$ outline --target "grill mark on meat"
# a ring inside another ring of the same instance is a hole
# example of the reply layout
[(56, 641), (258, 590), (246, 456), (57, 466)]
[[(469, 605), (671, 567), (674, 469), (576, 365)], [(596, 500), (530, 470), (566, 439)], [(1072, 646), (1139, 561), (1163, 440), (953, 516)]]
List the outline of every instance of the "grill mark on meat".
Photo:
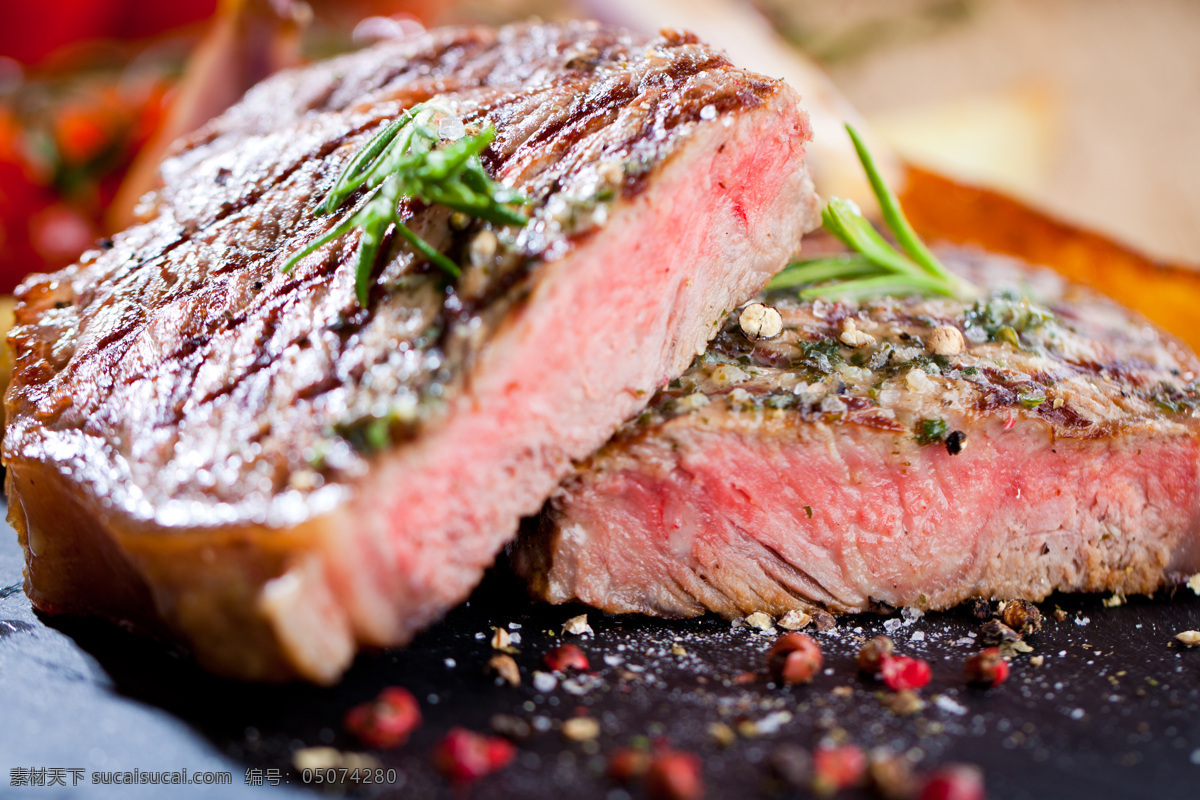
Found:
[[(272, 176), (273, 183), (256, 185), (250, 192), (222, 200), (216, 213), (210, 217), (190, 220), (183, 225), (184, 231), (191, 235), (181, 238), (180, 243), (208, 232), (230, 218), (255, 206), (262, 202), (265, 195), (278, 186), (285, 183), (297, 173), (311, 162), (320, 164), (326, 161), (329, 155), (366, 129), (368, 124), (345, 132), (327, 141), (314, 152), (297, 159), (287, 166), (277, 175)], [(369, 126), (378, 125), (378, 120), (373, 120)], [(326, 218), (317, 222), (328, 222)]]
[(491, 42), (485, 41), (474, 32), (463, 30), (408, 58), (398, 62), (396, 69), (383, 71), (376, 79), (365, 85), (354, 86), (356, 93), (363, 95), (386, 91), (388, 87), (403, 80), (402, 87), (411, 82), (413, 78), (425, 77), (431, 72), (439, 78), (462, 70), (469, 58), (486, 49)]
[[(511, 562), (537, 595), (552, 602), (583, 601), (615, 614), (638, 610), (671, 616), (701, 613), (697, 606), (733, 617), (759, 610), (780, 615), (799, 603), (824, 605), (834, 611), (867, 611), (909, 605), (940, 609), (974, 596), (1041, 598), (1055, 590), (1148, 592), (1200, 567), (1200, 362), (1177, 341), (1116, 305), (1046, 273), (969, 251), (951, 250), (942, 259), (996, 293), (972, 309), (950, 300), (885, 300), (862, 304), (803, 304), (782, 294), (766, 297), (783, 315), (783, 332), (773, 340), (751, 342), (741, 332), (734, 312), (706, 353), (591, 458), (578, 462), (575, 473), (511, 550)], [(676, 560), (699, 557), (700, 549), (666, 550), (663, 523), (646, 512), (657, 504), (685, 509), (676, 541), (704, 542), (703, 557), (721, 565), (710, 589), (676, 601), (656, 594), (657, 582)], [(949, 357), (932, 356), (922, 345), (934, 324), (966, 329), (966, 349)], [(971, 328), (970, 320), (1011, 313), (1031, 319), (997, 339)], [(863, 348), (847, 348), (836, 337), (848, 317), (877, 341)], [(1006, 293), (1010, 284), (1030, 292), (1035, 313)], [(592, 553), (619, 547), (622, 561), (597, 561)]]
[[(180, 361), (184, 360), (196, 353), (206, 344), (206, 340), (201, 337), (194, 336), (189, 338), (182, 340), (178, 346), (172, 349), (167, 358)], [(128, 376), (125, 380), (130, 381), (135, 380), (134, 376)]]
[(1077, 429), (1092, 428), (1096, 429), (1096, 438), (1105, 438), (1112, 435), (1112, 431), (1104, 429), (1091, 420), (1084, 417), (1076, 410), (1070, 406), (1064, 405), (1058, 408), (1054, 408), (1052, 403), (1044, 403), (1035, 410), (1041, 417), (1057, 428), (1070, 428)]
[(1143, 360), (1135, 359), (1126, 359), (1101, 363), (1094, 361), (1070, 361), (1070, 365), (1083, 374), (1089, 374), (1101, 377), (1110, 377), (1124, 384), (1128, 384), (1136, 388), (1141, 388), (1147, 385), (1146, 378), (1142, 373), (1154, 369), (1154, 365)]
[[(646, 83), (635, 85), (626, 79), (605, 82), (600, 92), (589, 91), (583, 99), (572, 102), (570, 115), (553, 119), (539, 129), (520, 146), (527, 150), (538, 149), (551, 139), (562, 139), (568, 148), (578, 142), (588, 130), (588, 125), (604, 125), (648, 87)], [(691, 105), (664, 115), (662, 110), (672, 111), (669, 105), (654, 103), (658, 116), (645, 116), (636, 141), (653, 138), (655, 130), (677, 126), (697, 119), (700, 110)], [(679, 66), (655, 76), (648, 85), (663, 88), (669, 83), (683, 82), (705, 70), (729, 66), (728, 60), (710, 52), (706, 60), (697, 62), (687, 60), (674, 62)], [(749, 107), (762, 101), (757, 95), (751, 94), (749, 98), (736, 98), (743, 102), (725, 101), (723, 110), (729, 110), (736, 106)], [(641, 188), (636, 183), (629, 188), (635, 195)]]
[(907, 433), (908, 429), (892, 418), (879, 413), (864, 411), (853, 413), (847, 421), (866, 427), (894, 433)]
[[(122, 292), (122, 284), (146, 274), (146, 268), (154, 262), (165, 263), (170, 253), (188, 241), (188, 237), (181, 237), (166, 244), (157, 257), (138, 262), (123, 261), (118, 264), (117, 270), (103, 275), (100, 280), (114, 282), (115, 286), (108, 296), (97, 299), (80, 297), (80, 314), (87, 314), (97, 306), (109, 305), (110, 298)], [(140, 315), (102, 337), (90, 348), (90, 352), (104, 358), (106, 368), (120, 362), (128, 352), (128, 348), (114, 352), (116, 343), (141, 330), (145, 321), (144, 315)], [(197, 281), (189, 286), (173, 286), (177, 298), (184, 299), (199, 293), (212, 294), (212, 285)], [(86, 353), (79, 359), (74, 359), (67, 369), (85, 370), (89, 357)], [(210, 229), (218, 226), (232, 214), (225, 214), (206, 225), (202, 229)], [(135, 382), (142, 376), (130, 373), (123, 381), (127, 384)], [(262, 199), (262, 193), (256, 193), (247, 208)], [(229, 271), (243, 265), (235, 261), (222, 271)], [(46, 422), (52, 424), (53, 420), (47, 417)], [(295, 169), (286, 171), (289, 176)], [(243, 315), (237, 322), (245, 321)]]
[[(198, 398), (196, 402), (201, 405), (210, 405), (222, 398), (232, 394), (262, 371), (272, 366), (273, 362), (260, 355), (257, 359), (241, 370), (237, 381), (224, 384), (218, 388)], [(173, 418), (166, 421), (164, 425), (175, 426), (184, 418), (183, 410), (181, 406)]]
[[(263, 327), (263, 339), (271, 339), (276, 330), (280, 315), (287, 307), (308, 295), (317, 286), (328, 285), (339, 263), (338, 259), (329, 259), (330, 272), (317, 273), (303, 280), (293, 278), (282, 283), (275, 295), (265, 296), (257, 318)], [(223, 285), (197, 281), (188, 286), (180, 286), (174, 295), (179, 302), (198, 295), (221, 297)], [(95, 345), (97, 351), (111, 350), (116, 341), (140, 330), (144, 320), (139, 318), (106, 336)], [(226, 311), (224, 326), (209, 331), (210, 336), (234, 329), (245, 323), (255, 310), (254, 305), (231, 317)], [(211, 402), (236, 390), (238, 383), (231, 383), (198, 399), (199, 405)], [(233, 218), (233, 213), (220, 216), (199, 227), (197, 231), (212, 231)], [(176, 406), (174, 415), (158, 424), (164, 426), (176, 424), (183, 418), (184, 409), (181, 403)], [(244, 380), (270, 364), (261, 354), (258, 361), (242, 375)], [(243, 208), (237, 210), (244, 211), (265, 200), (265, 193), (260, 192), (247, 197)], [(213, 275), (233, 271), (239, 266), (244, 266), (242, 260), (235, 259), (223, 268), (209, 273)], [(344, 340), (360, 328), (364, 318), (356, 325), (351, 322), (340, 330)], [(126, 350), (109, 353), (108, 363), (120, 363)], [(125, 378), (125, 383), (130, 384), (142, 379), (140, 375), (131, 374)], [(138, 274), (137, 268), (127, 270), (131, 279)], [(327, 145), (321, 152), (332, 152), (336, 147)], [(288, 169), (284, 174), (289, 177), (296, 169)], [(177, 246), (187, 240), (181, 239), (174, 244)], [(337, 141), (343, 142), (347, 137), (340, 137)], [(279, 252), (287, 251), (288, 247), (282, 247)], [(358, 130), (368, 129), (364, 126)]]

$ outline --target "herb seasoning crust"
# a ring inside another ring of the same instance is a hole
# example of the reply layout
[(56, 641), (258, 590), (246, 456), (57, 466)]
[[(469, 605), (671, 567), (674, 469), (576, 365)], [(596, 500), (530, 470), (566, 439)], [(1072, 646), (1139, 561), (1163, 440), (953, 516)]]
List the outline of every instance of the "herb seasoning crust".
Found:
[(681, 616), (712, 610), (730, 616), (821, 606), (836, 611), (950, 606), (970, 597), (1040, 598), (1055, 590), (1147, 592), (1200, 568), (1200, 363), (1185, 346), (1127, 310), (1049, 273), (975, 251), (943, 251), (942, 260), (987, 291), (979, 301), (886, 298), (855, 303), (801, 302), (783, 291), (760, 299), (781, 314), (783, 331), (772, 339), (750, 338), (732, 315), (706, 353), (580, 468), (548, 505), (539, 530), (523, 538), (513, 560), (540, 595), (557, 603), (575, 598), (610, 611)]

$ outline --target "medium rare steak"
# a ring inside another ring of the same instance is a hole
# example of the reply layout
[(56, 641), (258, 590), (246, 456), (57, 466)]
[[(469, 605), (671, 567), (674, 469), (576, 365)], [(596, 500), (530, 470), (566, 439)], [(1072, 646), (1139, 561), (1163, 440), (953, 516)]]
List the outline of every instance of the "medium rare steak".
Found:
[[(802, 159), (809, 128), (793, 92), (779, 82), (743, 71), (689, 35), (669, 32), (652, 41), (585, 23), (439, 30), (279, 75), (251, 90), (241, 103), (178, 145), (162, 168), (163, 186), (141, 206), (143, 221), (60, 273), (27, 279), (10, 341), (16, 356), (4, 443), (11, 516), (27, 552), (27, 593), (43, 611), (98, 614), (165, 631), (182, 639), (208, 668), (241, 678), (335, 680), (361, 645), (400, 645), (467, 595), (525, 515), (536, 511), (564, 476), (702, 351), (729, 309), (756, 293), (816, 222), (816, 204)], [(392, 234), (376, 262), (365, 308), (355, 298), (356, 229), (318, 249), (285, 274), (282, 265), (364, 202), (361, 192), (336, 214), (312, 213), (344, 165), (387, 123), (424, 100), (450, 110), (438, 125), (446, 140), (491, 124), (497, 133), (482, 162), (493, 178), (528, 197), (528, 225), (503, 227), (404, 199), (400, 214), (414, 232), (463, 268), (455, 281)]]
[(802, 303), (783, 294), (766, 298), (782, 316), (783, 332), (770, 340), (751, 340), (733, 314), (707, 352), (571, 477), (548, 505), (539, 527), (516, 546), (512, 560), (541, 596), (555, 602), (578, 599), (608, 611), (690, 617), (710, 609), (728, 617), (817, 606), (844, 613), (897, 607), (946, 608), (972, 596), (1041, 599), (1054, 590), (1147, 593), (1180, 575), (1200, 571), (1200, 363), (1183, 345), (1144, 320), (1093, 293), (992, 256), (957, 250), (942, 259), (991, 291), (975, 305), (950, 300), (886, 299), (861, 304)]

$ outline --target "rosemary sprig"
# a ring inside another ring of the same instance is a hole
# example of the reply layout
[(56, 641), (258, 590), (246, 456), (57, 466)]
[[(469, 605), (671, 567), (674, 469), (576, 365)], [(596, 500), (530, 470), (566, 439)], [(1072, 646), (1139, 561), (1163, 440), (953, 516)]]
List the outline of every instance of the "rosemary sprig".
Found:
[(847, 129), (881, 210), (883, 220), (904, 252), (899, 250), (880, 235), (852, 201), (833, 197), (822, 210), (823, 227), (853, 251), (848, 254), (802, 260), (790, 264), (767, 285), (771, 289), (806, 287), (799, 292), (802, 298), (834, 297), (852, 299), (886, 295), (938, 295), (970, 300), (979, 294), (975, 287), (947, 270), (914, 231), (902, 211), (897, 198), (886, 185), (856, 130), (847, 123)]
[(429, 103), (418, 104), (382, 129), (350, 160), (315, 210), (316, 215), (332, 214), (362, 188), (368, 192), (359, 209), (289, 258), (282, 269), (288, 273), (301, 259), (356, 227), (361, 229), (355, 269), (356, 298), (363, 307), (367, 306), (372, 269), (388, 230), (392, 225), (413, 249), (452, 276), (460, 276), (459, 266), (412, 231), (400, 218), (399, 203), (403, 198), (416, 198), (427, 204), (437, 204), (498, 225), (524, 225), (529, 217), (509, 205), (524, 202), (520, 193), (500, 187), (484, 171), (479, 155), (496, 137), (492, 127), (444, 144), (434, 120), (453, 116), (445, 109)]

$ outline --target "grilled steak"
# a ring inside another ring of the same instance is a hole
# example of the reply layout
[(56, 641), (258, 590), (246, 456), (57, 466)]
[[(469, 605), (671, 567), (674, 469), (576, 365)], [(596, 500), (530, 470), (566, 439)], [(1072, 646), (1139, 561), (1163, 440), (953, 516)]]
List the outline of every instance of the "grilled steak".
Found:
[(1115, 304), (1045, 273), (1028, 272), (996, 257), (958, 250), (944, 259), (991, 287), (991, 295), (972, 305), (946, 300), (882, 300), (858, 306), (769, 297), (782, 316), (783, 334), (766, 341), (749, 340), (733, 314), (708, 351), (573, 476), (549, 503), (541, 524), (514, 549), (513, 561), (539, 594), (555, 602), (577, 599), (609, 611), (689, 616), (712, 610), (729, 617), (815, 606), (846, 613), (907, 605), (940, 610), (973, 596), (1040, 599), (1056, 589), (1147, 593), (1179, 575), (1200, 571), (1200, 428), (1197, 360), (1182, 344)]
[[(273, 77), (180, 145), (162, 167), (163, 185), (141, 208), (143, 221), (61, 273), (26, 281), (10, 341), (17, 356), (4, 446), (12, 520), (27, 550), (27, 592), (44, 611), (99, 614), (163, 630), (185, 641), (204, 665), (224, 674), (255, 679), (336, 680), (360, 645), (399, 645), (466, 595), (526, 515), (537, 510), (564, 475), (701, 352), (728, 310), (757, 292), (815, 223), (816, 203), (802, 161), (809, 128), (793, 92), (781, 83), (734, 68), (720, 53), (678, 32), (649, 41), (587, 23), (435, 31)], [(464, 267), (453, 281), (397, 237), (385, 243), (364, 309), (355, 300), (356, 229), (311, 254), (287, 275), (280, 270), (289, 257), (353, 212), (311, 213), (340, 170), (370, 137), (409, 106), (433, 98), (471, 129), (490, 122), (498, 136), (482, 158), (493, 177), (531, 198), (529, 224), (505, 229), (404, 200), (401, 215), (419, 236)]]

